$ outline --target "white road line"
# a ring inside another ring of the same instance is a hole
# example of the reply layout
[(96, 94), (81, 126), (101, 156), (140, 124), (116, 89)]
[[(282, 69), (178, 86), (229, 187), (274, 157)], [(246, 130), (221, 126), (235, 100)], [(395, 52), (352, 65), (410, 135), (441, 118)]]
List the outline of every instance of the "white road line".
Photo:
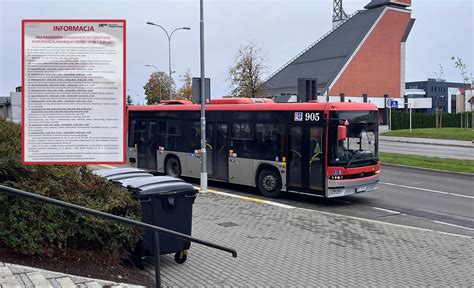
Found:
[[(351, 216), (329, 212), (304, 208), (283, 204), (276, 202), (255, 198), (228, 193), (211, 189), (209, 189), (209, 193), (210, 192), (221, 195), (230, 197), (244, 199), (267, 204), (287, 209), (296, 209), (303, 210), (314, 213), (318, 213), (335, 216), (343, 217), (381, 224), (403, 228), (407, 228), (422, 231), (429, 232), (433, 232), (441, 234), (471, 239), (473, 237), (469, 236), (444, 232), (428, 229), (411, 226), (402, 225), (370, 219)], [(377, 207), (371, 207), (375, 209), (397, 214), (406, 215), (400, 212)], [(438, 221), (433, 221), (438, 223), (452, 226), (469, 230), (474, 230), (474, 229)], [(452, 195), (456, 196), (458, 195), (466, 197), (466, 195), (455, 194), (439, 191), (433, 193), (438, 193)], [(427, 190), (431, 192), (436, 191), (434, 190), (406, 186), (405, 188), (410, 188), (414, 189)], [(103, 164), (99, 164), (99, 166), (104, 166), (110, 168), (117, 168), (110, 165)], [(405, 186), (389, 183), (379, 183), (383, 184), (395, 186)], [(193, 186), (199, 190), (200, 186)], [(474, 198), (474, 197), (467, 196), (468, 198)], [(338, 201), (344, 201), (343, 199)], [(353, 202), (345, 201), (351, 203)]]
[(315, 213), (319, 213), (329, 215), (343, 217), (369, 222), (387, 225), (396, 227), (405, 228), (422, 231), (428, 232), (432, 232), (440, 234), (458, 237), (472, 239), (473, 237), (465, 235), (458, 234), (439, 231), (435, 230), (404, 225), (387, 222), (365, 218), (358, 217), (341, 214), (337, 214), (335, 213), (317, 210), (313, 210), (306, 208), (302, 208), (296, 207), (297, 209)]
[(474, 229), (472, 228), (461, 226), (453, 224), (440, 221), (438, 221), (434, 220), (433, 222), (446, 225), (454, 227), (468, 230), (473, 231), (474, 231)]
[(408, 185), (416, 185), (426, 183), (424, 182), (416, 182), (407, 184)]
[(390, 213), (397, 214), (401, 214), (401, 212), (387, 209), (376, 207), (371, 207), (374, 209)]
[(447, 192), (429, 189), (417, 187), (410, 186), (397, 184), (384, 182), (379, 182), (379, 184), (387, 185), (389, 186), (393, 186), (411, 189), (429, 192), (434, 193), (459, 197), (474, 199), (474, 196), (465, 195), (454, 193)]

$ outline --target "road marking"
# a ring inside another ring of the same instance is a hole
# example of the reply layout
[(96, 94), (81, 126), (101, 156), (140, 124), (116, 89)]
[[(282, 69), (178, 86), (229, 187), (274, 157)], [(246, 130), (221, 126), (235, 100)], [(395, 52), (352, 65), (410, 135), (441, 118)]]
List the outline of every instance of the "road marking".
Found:
[[(371, 219), (352, 216), (323, 211), (304, 208), (293, 206), (288, 205), (266, 200), (250, 197), (237, 195), (229, 193), (219, 191), (211, 189), (208, 189), (209, 192), (225, 196), (258, 202), (259, 203), (264, 203), (288, 209), (295, 209), (302, 210), (313, 213), (319, 213), (333, 216), (344, 217), (364, 221), (387, 225), (402, 228), (407, 228), (421, 231), (430, 232), (446, 235), (472, 239), (471, 236), (457, 234), (445, 232), (429, 229), (403, 225), (380, 221)], [(400, 212), (389, 210), (388, 211), (399, 213), (401, 215), (407, 215)], [(377, 207), (371, 207), (374, 208), (379, 208)], [(195, 187), (198, 189), (200, 187)], [(382, 207), (378, 209), (383, 209)]]
[(105, 168), (114, 169), (118, 167), (116, 167), (111, 165), (105, 164), (98, 164), (98, 166), (105, 167)]
[(407, 184), (408, 185), (416, 185), (426, 183), (424, 182), (416, 182)]
[[(397, 224), (386, 222), (370, 219), (351, 216), (329, 212), (304, 208), (283, 204), (277, 202), (271, 201), (245, 196), (237, 195), (216, 190), (212, 189), (208, 189), (208, 192), (214, 193), (219, 195), (242, 199), (243, 200), (253, 201), (259, 203), (263, 203), (287, 209), (297, 209), (306, 211), (314, 213), (319, 213), (333, 216), (344, 217), (363, 221), (376, 223), (386, 225), (403, 228), (407, 228), (422, 231), (429, 232), (433, 232), (445, 235), (453, 236), (471, 239), (471, 236), (457, 234), (445, 232), (422, 228)], [(427, 190), (430, 192), (437, 191), (433, 193), (438, 193), (451, 195), (458, 196), (458, 195), (470, 198), (474, 198), (474, 197), (464, 195), (445, 192), (421, 188), (413, 187), (406, 186), (405, 188), (409, 188), (423, 190)], [(438, 223), (456, 227), (465, 229), (470, 230), (474, 230), (474, 229), (438, 221), (433, 221)], [(377, 207), (372, 207), (372, 208), (398, 214), (405, 215), (403, 213)], [(101, 166), (112, 169), (117, 167), (105, 164), (98, 164)], [(395, 186), (400, 186), (402, 187), (406, 185), (401, 185), (389, 183), (384, 183), (380, 182), (380, 184), (383, 184)], [(201, 188), (198, 186), (193, 186), (198, 190)], [(338, 201), (344, 201), (343, 199)], [(353, 203), (348, 201), (346, 202)]]
[(379, 182), (379, 184), (382, 184), (390, 186), (394, 186), (411, 189), (425, 191), (435, 193), (452, 196), (461, 197), (465, 198), (474, 199), (474, 196), (465, 195), (454, 193), (447, 192), (429, 189), (417, 187), (410, 186), (397, 184), (384, 182)]
[(446, 225), (454, 227), (468, 230), (473, 231), (474, 231), (474, 229), (472, 228), (461, 226), (453, 224), (440, 221), (438, 221), (434, 220), (433, 222)]
[[(225, 192), (219, 191), (212, 189), (208, 189), (208, 192), (221, 195), (240, 199), (245, 200), (251, 201), (259, 203), (262, 203), (282, 208), (288, 209), (292, 209), (296, 208), (296, 207), (276, 202), (263, 199), (246, 196), (238, 195)], [(200, 188), (197, 186), (194, 187), (199, 190)]]
[(335, 216), (342, 217), (346, 217), (352, 219), (381, 224), (391, 226), (402, 228), (406, 228), (427, 232), (432, 232), (441, 234), (446, 235), (460, 237), (470, 239), (474, 238), (473, 237), (465, 235), (458, 234), (439, 231), (430, 229), (422, 228), (411, 226), (409, 226), (387, 222), (365, 218), (363, 218), (352, 216), (342, 214), (338, 214), (330, 212), (323, 211), (317, 210), (313, 210), (306, 208), (304, 208), (294, 207), (300, 210), (305, 210), (309, 212), (325, 214)]
[(371, 207), (374, 209), (390, 213), (397, 214), (402, 214), (401, 212), (387, 209), (376, 207)]

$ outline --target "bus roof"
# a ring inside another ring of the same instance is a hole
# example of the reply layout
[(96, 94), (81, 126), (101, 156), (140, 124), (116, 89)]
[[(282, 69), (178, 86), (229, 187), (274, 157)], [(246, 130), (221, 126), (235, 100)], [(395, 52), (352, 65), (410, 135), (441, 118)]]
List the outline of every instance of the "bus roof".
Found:
[[(221, 101), (217, 101), (206, 105), (206, 111), (314, 111), (354, 111), (361, 110), (376, 111), (377, 109), (376, 105), (369, 103), (343, 103), (337, 102), (333, 103), (329, 102), (318, 103), (314, 102), (306, 103), (270, 103), (266, 102), (262, 103), (248, 103), (236, 104), (216, 104)], [(183, 103), (174, 105), (166, 104), (139, 106), (129, 106), (128, 111), (196, 111), (200, 110), (200, 104), (185, 104)]]

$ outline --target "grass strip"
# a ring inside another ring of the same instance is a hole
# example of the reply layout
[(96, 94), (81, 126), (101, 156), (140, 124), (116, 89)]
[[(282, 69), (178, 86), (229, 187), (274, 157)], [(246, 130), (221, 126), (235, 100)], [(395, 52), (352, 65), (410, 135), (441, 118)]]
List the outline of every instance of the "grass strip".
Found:
[(470, 173), (474, 174), (474, 160), (466, 160), (448, 159), (442, 158), (421, 156), (400, 154), (392, 153), (383, 153), (379, 153), (380, 160), (382, 163), (404, 165), (408, 166), (424, 168), (456, 172)]
[(459, 140), (470, 141), (474, 139), (474, 131), (470, 128), (466, 129), (462, 128), (425, 128), (421, 129), (412, 129), (412, 133), (409, 132), (409, 130), (395, 130), (386, 132), (381, 135), (385, 136), (408, 137), (426, 138), (433, 139), (455, 140)]

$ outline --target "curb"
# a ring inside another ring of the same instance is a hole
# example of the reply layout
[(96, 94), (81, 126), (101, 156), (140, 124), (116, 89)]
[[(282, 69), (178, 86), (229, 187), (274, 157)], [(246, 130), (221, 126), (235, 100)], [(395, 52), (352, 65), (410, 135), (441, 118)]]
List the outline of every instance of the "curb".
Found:
[(394, 164), (382, 162), (380, 163), (384, 166), (388, 166), (399, 167), (407, 168), (415, 170), (423, 170), (433, 172), (437, 172), (454, 175), (473, 176), (474, 176), (474, 173), (461, 172), (457, 172), (444, 170), (435, 169), (419, 167), (406, 165), (398, 164)]
[[(451, 144), (447, 143), (448, 144), (442, 143), (424, 142), (419, 142), (407, 140), (386, 139), (380, 139), (380, 142), (391, 142), (406, 143), (413, 144), (432, 145), (438, 145), (454, 147), (469, 148), (474, 148), (474, 145)], [(385, 137), (389, 137), (391, 136), (387, 136)]]

